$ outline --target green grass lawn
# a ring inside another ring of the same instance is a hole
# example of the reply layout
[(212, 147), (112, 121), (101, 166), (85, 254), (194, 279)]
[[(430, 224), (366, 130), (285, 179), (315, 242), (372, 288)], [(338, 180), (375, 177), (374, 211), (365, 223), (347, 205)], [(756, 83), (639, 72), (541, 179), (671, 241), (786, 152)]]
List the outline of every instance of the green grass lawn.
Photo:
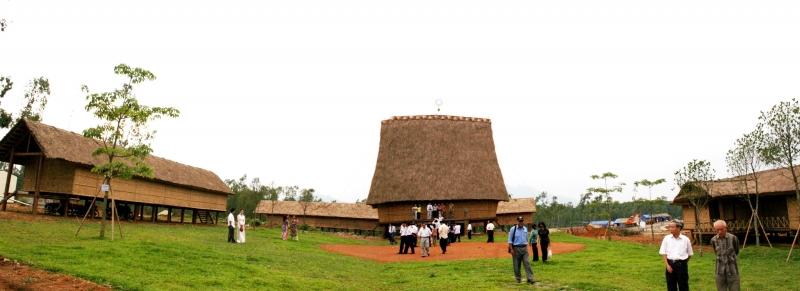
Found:
[[(232, 289), (375, 290), (496, 290), (533, 289), (528, 286), (514, 283), (510, 259), (492, 259), (384, 264), (326, 252), (318, 248), (322, 243), (375, 244), (383, 242), (350, 239), (327, 233), (312, 232), (301, 234), (301, 241), (281, 241), (278, 229), (261, 229), (248, 232), (247, 245), (226, 244), (226, 229), (222, 227), (137, 224), (123, 224), (126, 239), (113, 241), (95, 239), (99, 226), (96, 222), (86, 226), (77, 239), (73, 235), (78, 223), (74, 220), (36, 221), (1, 220), (0, 225), (0, 255), (25, 262), (39, 268), (73, 275), (122, 289), (145, 290)], [(555, 234), (553, 241), (587, 244), (583, 252), (559, 255), (548, 265), (534, 264), (535, 278), (543, 282), (538, 289), (593, 290), (664, 290), (664, 269), (656, 247), (620, 242), (612, 242)], [(795, 256), (790, 263), (784, 263), (787, 249), (776, 249), (748, 247), (740, 255), (740, 267), (743, 290), (800, 290), (800, 256)], [(695, 256), (690, 263), (690, 284), (694, 290), (713, 290), (713, 254), (702, 257)]]

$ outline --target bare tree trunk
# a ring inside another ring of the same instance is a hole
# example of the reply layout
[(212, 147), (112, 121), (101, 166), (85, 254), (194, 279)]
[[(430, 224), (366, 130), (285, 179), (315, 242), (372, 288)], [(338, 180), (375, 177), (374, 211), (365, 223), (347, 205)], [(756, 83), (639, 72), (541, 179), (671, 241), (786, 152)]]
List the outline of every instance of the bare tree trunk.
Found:
[[(101, 223), (99, 236), (100, 238), (104, 238), (105, 237), (106, 217), (106, 208), (108, 207), (108, 203), (109, 195), (108, 191), (104, 191), (104, 199), (103, 197), (104, 206), (102, 210), (101, 211)], [(103, 185), (104, 185), (108, 182), (109, 178), (107, 177), (103, 179)]]
[(699, 212), (700, 210), (696, 202), (693, 202), (694, 209), (695, 223), (695, 229), (697, 232), (697, 240), (699, 244), (699, 254), (702, 258), (703, 255), (702, 242), (702, 233), (700, 223)]

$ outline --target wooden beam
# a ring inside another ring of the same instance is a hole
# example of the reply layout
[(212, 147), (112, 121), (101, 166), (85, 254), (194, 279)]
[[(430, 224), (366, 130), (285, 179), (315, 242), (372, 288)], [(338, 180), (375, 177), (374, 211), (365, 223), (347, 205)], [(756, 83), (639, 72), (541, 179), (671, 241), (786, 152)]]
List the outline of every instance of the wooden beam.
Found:
[(40, 152), (25, 152), (23, 153), (18, 153), (12, 154), (15, 156), (41, 156), (44, 154)]
[(9, 199), (5, 198), (9, 195), (10, 184), (13, 171), (14, 167), (14, 148), (12, 147), (11, 151), (11, 155), (9, 161), (8, 171), (6, 176), (6, 180), (3, 197), (4, 198), (2, 204), (2, 211), (6, 211), (7, 200)]
[(152, 217), (151, 216), (152, 223), (156, 223), (158, 218), (158, 207), (154, 205), (151, 205), (151, 209)]
[(184, 223), (184, 213), (185, 209), (183, 208), (181, 208), (180, 215), (180, 223)]
[(168, 223), (171, 223), (172, 221), (172, 215), (173, 211), (172, 207), (168, 207), (168, 211), (167, 218)]
[(32, 205), (32, 210), (33, 216), (37, 214), (40, 195), (40, 185), (41, 175), (43, 163), (43, 156), (39, 156), (38, 163), (38, 165), (35, 178), (35, 194), (34, 199)]

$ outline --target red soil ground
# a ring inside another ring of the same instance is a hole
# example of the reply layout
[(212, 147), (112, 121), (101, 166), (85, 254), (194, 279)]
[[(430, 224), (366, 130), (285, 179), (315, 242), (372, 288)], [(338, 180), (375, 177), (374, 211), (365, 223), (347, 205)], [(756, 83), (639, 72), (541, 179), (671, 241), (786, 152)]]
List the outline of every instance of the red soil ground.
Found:
[[(506, 258), (510, 257), (507, 251), (508, 244), (500, 242), (491, 244), (483, 242), (461, 242), (452, 244), (447, 249), (447, 254), (441, 254), (439, 247), (431, 247), (431, 255), (428, 257), (421, 257), (421, 251), (419, 247), (416, 248), (416, 254), (398, 254), (399, 245), (387, 246), (339, 245), (321, 245), (321, 248), (328, 251), (386, 263), (387, 262), (425, 261), (456, 260), (480, 259), (489, 258)], [(581, 244), (567, 243), (560, 243), (556, 242), (551, 245), (554, 254), (574, 252), (582, 250), (585, 246)]]
[(4, 258), (0, 258), (0, 290), (112, 290), (111, 288), (81, 279), (65, 275), (52, 273), (37, 269), (8, 260)]

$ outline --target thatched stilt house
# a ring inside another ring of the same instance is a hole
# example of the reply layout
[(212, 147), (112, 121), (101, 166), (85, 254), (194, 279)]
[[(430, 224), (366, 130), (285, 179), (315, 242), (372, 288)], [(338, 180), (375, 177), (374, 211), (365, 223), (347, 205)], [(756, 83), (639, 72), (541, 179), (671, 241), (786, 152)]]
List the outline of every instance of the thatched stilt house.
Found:
[(280, 226), (285, 216), (295, 216), (299, 218), (301, 223), (306, 225), (324, 230), (356, 232), (357, 233), (367, 232), (373, 235), (378, 229), (378, 215), (376, 210), (369, 205), (357, 203), (308, 202), (288, 201), (279, 201), (261, 200), (258, 205), (255, 213), (263, 219), (266, 219), (267, 226)]
[(518, 198), (514, 199), (510, 199), (508, 202), (498, 202), (497, 215), (496, 221), (498, 225), (505, 226), (509, 226), (517, 224), (517, 217), (521, 216), (525, 219), (525, 223), (529, 225), (535, 223), (533, 217), (533, 216), (536, 211), (536, 207), (534, 198)]
[[(715, 181), (710, 184), (710, 194), (701, 187), (690, 185), (684, 185), (673, 201), (674, 204), (681, 205), (683, 209), (684, 229), (710, 237), (715, 234), (711, 223), (718, 219), (726, 220), (730, 232), (736, 234), (742, 234), (746, 231), (752, 212), (746, 199), (750, 199), (755, 205), (755, 184), (751, 177), (744, 177), (739, 176)], [(793, 233), (800, 225), (800, 217), (798, 217), (798, 205), (795, 193), (795, 188), (788, 168), (782, 168), (757, 172), (759, 187), (759, 208), (758, 212), (765, 231), (773, 235)], [(687, 198), (694, 195), (705, 195), (708, 200), (706, 207), (701, 209), (699, 214), (700, 222), (695, 221), (695, 209)], [(795, 171), (800, 173), (800, 167), (796, 167)], [(747, 187), (743, 181), (747, 178)]]
[[(39, 199), (55, 200), (44, 210), (65, 215), (71, 214), (82, 215), (87, 209), (92, 197), (103, 197), (100, 188), (103, 178), (91, 171), (92, 166), (103, 163), (102, 157), (92, 156), (92, 152), (99, 146), (99, 142), (81, 135), (37, 122), (23, 120), (13, 127), (0, 142), (0, 159), (13, 165), (22, 165), (26, 168), (22, 190), (32, 195), (34, 214), (39, 209)], [(170, 222), (173, 210), (180, 210), (180, 222), (183, 222), (184, 210), (192, 210), (193, 221), (213, 222), (219, 212), (225, 211), (228, 196), (231, 192), (227, 186), (217, 175), (212, 172), (154, 156), (148, 156), (145, 161), (154, 171), (154, 179), (135, 178), (131, 180), (117, 179), (113, 181), (113, 195), (118, 205), (122, 204), (119, 213), (129, 219), (144, 219), (145, 209), (149, 209), (151, 219), (155, 222), (159, 208), (168, 210)], [(4, 196), (9, 196), (9, 186), (6, 182)], [(92, 210), (96, 216), (101, 210)]]
[(442, 204), (446, 209), (443, 215), (446, 221), (461, 223), (471, 221), (482, 222), (495, 219), (498, 202), (510, 199), (496, 157), (490, 119), (436, 115), (420, 116), (400, 116), (382, 121), (379, 153), (367, 203), (377, 209), (380, 224), (408, 222), (418, 220), (412, 207), (421, 207), (420, 222), (427, 221), (427, 204)]

